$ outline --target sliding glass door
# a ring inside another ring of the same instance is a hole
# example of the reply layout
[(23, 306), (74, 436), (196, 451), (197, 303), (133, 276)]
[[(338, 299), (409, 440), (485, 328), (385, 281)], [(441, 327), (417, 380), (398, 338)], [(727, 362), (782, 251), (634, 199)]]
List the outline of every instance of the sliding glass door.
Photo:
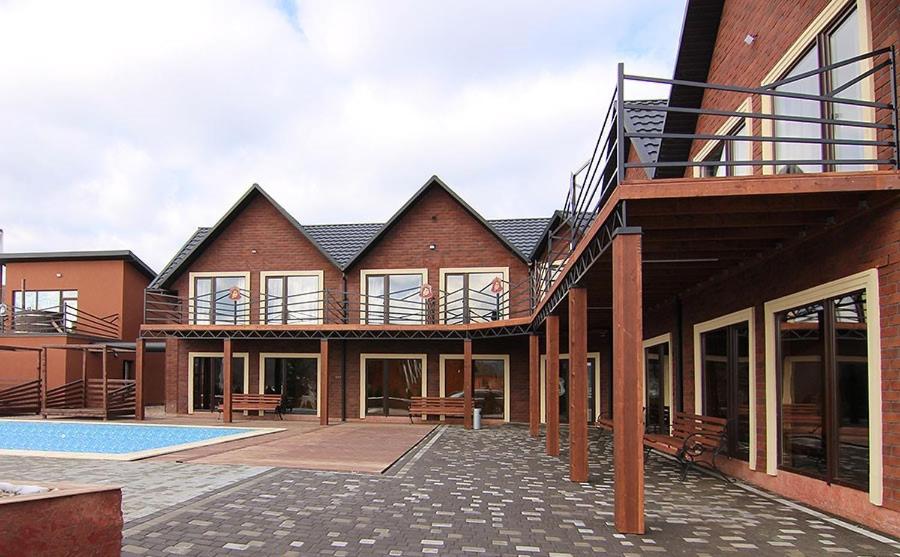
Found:
[(423, 376), (422, 361), (417, 358), (366, 358), (364, 370), (365, 374), (365, 389), (366, 395), (365, 414), (369, 416), (409, 416), (409, 407), (411, 396), (422, 396)]

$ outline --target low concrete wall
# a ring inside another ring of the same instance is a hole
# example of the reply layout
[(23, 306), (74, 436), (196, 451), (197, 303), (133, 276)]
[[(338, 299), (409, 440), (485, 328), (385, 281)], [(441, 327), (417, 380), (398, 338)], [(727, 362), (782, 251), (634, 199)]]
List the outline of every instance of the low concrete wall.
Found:
[(121, 552), (123, 518), (121, 510), (121, 489), (117, 487), (40, 482), (41, 486), (53, 489), (42, 494), (7, 497), (0, 497), (0, 555), (33, 556), (118, 556)]

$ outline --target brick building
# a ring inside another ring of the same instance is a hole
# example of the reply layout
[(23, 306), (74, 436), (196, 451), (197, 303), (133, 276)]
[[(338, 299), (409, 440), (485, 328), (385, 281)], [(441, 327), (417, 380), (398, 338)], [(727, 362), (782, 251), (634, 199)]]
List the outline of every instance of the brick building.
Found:
[[(718, 465), (728, 474), (885, 531), (900, 531), (900, 174), (897, 169), (897, 83), (894, 51), (900, 38), (900, 13), (895, 0), (810, 0), (772, 3), (747, 0), (688, 1), (673, 80), (628, 75), (623, 68), (591, 161), (574, 173), (563, 209), (543, 218), (487, 221), (434, 176), (387, 223), (302, 226), (256, 185), (213, 227), (199, 229), (148, 288), (139, 350), (148, 339), (166, 340), (166, 411), (179, 414), (209, 412), (236, 393), (279, 393), (290, 416), (337, 420), (404, 420), (412, 396), (455, 397), (480, 408), (487, 420), (529, 422), (534, 435), (546, 421), (547, 451), (558, 455), (559, 423), (568, 423), (572, 480), (586, 480), (586, 424), (604, 423), (615, 431), (617, 527), (624, 532), (643, 532), (643, 434), (668, 435), (684, 413), (725, 420), (728, 428)], [(667, 85), (668, 98), (632, 100), (627, 93), (638, 81)]]

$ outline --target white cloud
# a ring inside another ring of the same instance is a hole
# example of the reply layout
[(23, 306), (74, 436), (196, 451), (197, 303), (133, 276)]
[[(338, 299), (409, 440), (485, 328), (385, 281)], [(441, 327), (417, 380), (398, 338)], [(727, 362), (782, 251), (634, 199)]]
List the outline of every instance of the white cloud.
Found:
[(303, 223), (384, 220), (432, 174), (438, 174), (487, 217), (547, 215), (562, 202), (568, 172), (587, 156), (612, 91), (616, 61), (623, 60), (634, 73), (670, 75), (682, 6), (646, 0), (635, 2), (330, 2), (300, 2), (293, 11), (275, 3), (241, 2), (16, 2), (0, 3), (0, 138), (0, 219), (8, 251), (131, 248), (158, 270), (197, 226), (213, 224), (250, 184), (258, 181)]

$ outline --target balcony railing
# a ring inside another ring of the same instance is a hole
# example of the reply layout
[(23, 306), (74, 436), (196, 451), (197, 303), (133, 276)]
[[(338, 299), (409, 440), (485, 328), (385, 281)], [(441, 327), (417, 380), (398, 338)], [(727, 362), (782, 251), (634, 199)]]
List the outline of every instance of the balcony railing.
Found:
[(38, 309), (18, 308), (12, 307), (0, 320), (0, 334), (75, 334), (92, 337), (115, 339), (120, 338), (120, 323), (118, 314), (101, 317), (67, 304), (62, 306)]
[(146, 291), (144, 323), (150, 325), (310, 325), (351, 323), (371, 325), (415, 325), (483, 323), (529, 316), (532, 310), (530, 280), (515, 284), (502, 280), (497, 285), (491, 284), (479, 289), (472, 288), (447, 291), (417, 287), (384, 295), (374, 295), (356, 291), (328, 289), (285, 296), (255, 295), (245, 290), (216, 292), (212, 295), (188, 297), (161, 291)]
[[(532, 280), (537, 301), (547, 292), (577, 245), (615, 189), (626, 180), (646, 178), (648, 173), (682, 178), (690, 168), (698, 177), (859, 170), (898, 168), (898, 119), (896, 55), (892, 46), (821, 67), (759, 87), (751, 87), (631, 75), (619, 63), (617, 86), (605, 112), (600, 132), (589, 160), (572, 173), (561, 219), (550, 233), (550, 245), (533, 269)], [(666, 86), (705, 99), (716, 98), (710, 94), (727, 95), (741, 100), (722, 109), (626, 100), (625, 85), (631, 83), (647, 83)], [(695, 118), (700, 125), (721, 124), (717, 133), (681, 133), (640, 129), (631, 125), (631, 117), (663, 112), (666, 117)], [(660, 156), (646, 160), (628, 160), (628, 154), (634, 142), (655, 147)], [(748, 146), (729, 150), (731, 156), (700, 157), (702, 146)], [(790, 90), (801, 80), (814, 80), (825, 94), (812, 94)], [(880, 100), (863, 100), (863, 90), (882, 91)], [(734, 125), (749, 119), (755, 123), (734, 134)], [(779, 151), (813, 153), (817, 156), (779, 156)], [(745, 105), (748, 96), (751, 101), (747, 110), (729, 110), (730, 106)], [(735, 152), (749, 153), (749, 157), (733, 158)]]

